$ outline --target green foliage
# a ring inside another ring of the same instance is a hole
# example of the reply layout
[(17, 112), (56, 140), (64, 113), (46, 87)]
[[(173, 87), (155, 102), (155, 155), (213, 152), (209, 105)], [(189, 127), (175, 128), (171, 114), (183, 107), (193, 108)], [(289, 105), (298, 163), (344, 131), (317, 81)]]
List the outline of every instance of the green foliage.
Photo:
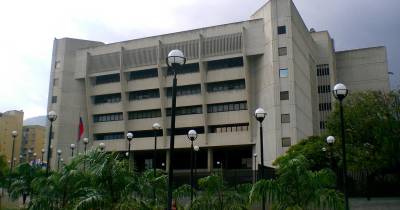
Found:
[[(399, 93), (394, 92), (387, 94), (379, 92), (374, 92), (370, 91), (366, 92), (351, 93), (344, 101), (344, 111), (346, 142), (346, 151), (349, 171), (355, 173), (373, 174), (379, 171), (398, 167), (400, 164), (400, 114)], [(328, 121), (328, 130), (330, 135), (335, 135), (339, 146), (342, 143), (340, 137), (340, 119), (339, 106), (337, 103), (335, 108)]]
[(289, 210), (294, 209), (298, 210), (319, 209), (343, 209), (343, 195), (335, 190), (333, 189), (335, 182), (335, 176), (330, 170), (322, 170), (313, 172), (309, 170), (309, 164), (307, 160), (304, 156), (300, 155), (291, 159), (281, 159), (279, 162), (277, 172), (278, 178), (275, 180), (260, 180), (254, 185), (250, 193), (250, 202), (261, 201), (263, 196), (265, 197), (267, 203), (271, 204), (272, 209), (277, 210)]

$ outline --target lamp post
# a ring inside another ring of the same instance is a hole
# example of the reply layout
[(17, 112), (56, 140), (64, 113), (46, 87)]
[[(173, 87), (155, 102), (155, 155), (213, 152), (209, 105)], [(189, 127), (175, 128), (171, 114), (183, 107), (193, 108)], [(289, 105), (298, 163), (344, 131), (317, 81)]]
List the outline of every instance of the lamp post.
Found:
[(41, 161), (43, 164), (44, 158), (43, 160), (44, 156), (45, 150), (43, 147), (41, 150)]
[[(14, 152), (15, 144), (15, 140), (18, 134), (17, 131), (16, 132), (15, 130), (11, 132), (12, 138), (13, 138), (12, 149), (12, 156), (11, 160), (14, 160)], [(11, 161), (11, 172), (13, 171), (14, 161)]]
[(74, 155), (74, 150), (76, 146), (75, 144), (71, 144), (70, 146), (71, 152), (71, 157), (75, 156)]
[(193, 168), (193, 150), (194, 152), (193, 142), (196, 140), (197, 136), (197, 132), (194, 130), (190, 130), (187, 135), (188, 138), (191, 142), (190, 162), (190, 174), (191, 192), (191, 204), (193, 201), (193, 191), (194, 185)]
[(326, 139), (326, 141), (329, 147), (329, 154), (330, 164), (333, 171), (333, 154), (332, 147), (335, 141), (335, 138), (332, 136), (328, 136)]
[(30, 163), (32, 155), (32, 153), (33, 153), (31, 149), (29, 149), (28, 152), (28, 163)]
[(21, 164), (23, 159), (23, 155), (21, 155), (23, 154), (19, 155), (20, 160), (19, 161), (20, 165)]
[(169, 165), (168, 174), (168, 183), (167, 210), (171, 210), (172, 206), (172, 199), (173, 177), (173, 166), (174, 142), (175, 128), (176, 94), (176, 88), (177, 84), (176, 71), (177, 69), (185, 64), (186, 60), (182, 51), (181, 51), (177, 49), (170, 51), (167, 58), (166, 57), (166, 62), (167, 66), (173, 70), (173, 77), (172, 96), (171, 119), (170, 145)]
[(347, 96), (348, 92), (348, 90), (344, 84), (339, 83), (334, 86), (334, 88), (333, 93), (335, 98), (339, 100), (340, 108), (340, 114), (341, 130), (342, 146), (343, 166), (343, 190), (345, 198), (345, 209), (348, 210), (349, 208), (348, 198), (347, 185), (347, 174), (346, 153), (346, 148), (344, 124), (343, 109), (343, 101), (346, 96)]
[[(156, 173), (157, 155), (157, 138), (158, 132), (161, 128), (160, 124), (158, 123), (154, 123), (152, 126), (152, 128), (154, 132), (154, 143), (153, 160), (153, 174), (154, 178), (156, 177)], [(156, 190), (154, 186), (153, 191), (153, 197), (155, 203), (156, 197)]]
[(131, 163), (130, 158), (130, 154), (131, 142), (133, 138), (133, 133), (129, 132), (128, 132), (126, 136), (128, 143), (128, 167), (130, 171), (130, 164), (131, 166), (130, 161)]
[(86, 156), (87, 146), (88, 142), (89, 144), (89, 139), (85, 137), (83, 140), (84, 146), (84, 153)]
[(197, 154), (200, 148), (198, 145), (196, 145), (192, 148), (194, 148), (194, 153), (195, 151), (194, 156), (194, 167), (195, 171), (194, 174), (194, 178), (197, 179)]
[[(265, 118), (267, 114), (266, 113), (263, 108), (257, 108), (255, 112), (255, 118), (259, 121), (260, 127), (260, 148), (261, 158), (260, 156), (261, 162), (261, 179), (264, 179), (264, 162), (263, 145), (263, 130), (262, 123)], [(265, 196), (263, 196), (262, 199), (262, 210), (265, 210)]]
[(37, 153), (33, 153), (33, 164), (36, 164), (37, 157)]
[(101, 143), (100, 142), (99, 147), (101, 151), (102, 152), (103, 152), (106, 146), (104, 143)]
[(58, 158), (57, 165), (57, 171), (59, 171), (60, 165), (60, 163), (62, 151), (60, 149), (58, 150), (57, 151)]
[(50, 111), (47, 116), (50, 122), (50, 128), (48, 137), (48, 141), (47, 158), (46, 175), (50, 174), (49, 173), (50, 165), (50, 156), (52, 151), (50, 147), (51, 147), (52, 132), (52, 128), (53, 122), (57, 119), (57, 115), (56, 112), (52, 111)]
[(256, 174), (257, 168), (257, 153), (255, 153), (253, 154), (254, 160), (254, 167), (253, 178), (253, 182), (254, 184), (257, 180), (257, 172)]

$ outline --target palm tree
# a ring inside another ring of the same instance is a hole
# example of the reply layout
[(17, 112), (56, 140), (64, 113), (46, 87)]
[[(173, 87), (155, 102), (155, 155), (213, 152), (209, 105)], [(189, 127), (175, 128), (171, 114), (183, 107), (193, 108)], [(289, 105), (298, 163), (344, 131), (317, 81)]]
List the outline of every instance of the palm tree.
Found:
[(298, 210), (321, 209), (344, 209), (343, 201), (343, 194), (334, 189), (335, 183), (335, 177), (332, 171), (325, 169), (315, 172), (309, 170), (307, 160), (304, 156), (300, 155), (292, 159), (279, 161), (277, 172), (278, 177), (274, 180), (261, 180), (256, 183), (251, 190), (250, 195), (251, 204), (261, 200), (264, 195), (268, 203), (270, 203), (273, 210), (289, 210), (294, 209)]

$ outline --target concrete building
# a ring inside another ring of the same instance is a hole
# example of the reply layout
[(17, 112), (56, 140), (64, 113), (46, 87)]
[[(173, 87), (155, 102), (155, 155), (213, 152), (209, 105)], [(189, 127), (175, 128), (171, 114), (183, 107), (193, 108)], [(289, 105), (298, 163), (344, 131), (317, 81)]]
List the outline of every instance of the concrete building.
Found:
[(20, 146), (19, 154), (17, 155), (22, 155), (23, 159), (23, 160), (20, 161), (30, 161), (36, 160), (34, 161), (43, 160), (42, 155), (42, 149), (43, 149), (45, 145), (46, 133), (46, 128), (42, 126), (38, 125), (30, 125), (28, 126), (23, 126), (22, 139), (21, 148)]
[(151, 129), (154, 122), (161, 123), (162, 131), (158, 132), (159, 168), (168, 158), (172, 75), (164, 62), (168, 52), (173, 49), (181, 49), (187, 58), (187, 63), (178, 73), (177, 115), (176, 122), (177, 134), (174, 146), (178, 149), (174, 160), (177, 169), (187, 169), (190, 143), (185, 134), (190, 129), (196, 129), (199, 135), (194, 144), (200, 146), (198, 166), (208, 171), (217, 166), (216, 161), (222, 162), (225, 169), (254, 169), (253, 154), (259, 152), (259, 126), (253, 115), (254, 110), (259, 107), (264, 108), (268, 115), (264, 121), (264, 159), (268, 166), (291, 145), (306, 137), (323, 132), (327, 114), (331, 111), (333, 101), (331, 91), (335, 83), (343, 81), (352, 91), (369, 89), (388, 91), (389, 85), (387, 72), (386, 49), (382, 47), (336, 52), (333, 40), (327, 31), (308, 30), (295, 6), (291, 0), (271, 0), (261, 7), (246, 21), (114, 43), (108, 44), (92, 41), (63, 38), (54, 41), (48, 109), (58, 112), (58, 117), (54, 124), (54, 144), (57, 149), (69, 150), (69, 145), (77, 140), (79, 117), (84, 118), (85, 136), (89, 137), (91, 145), (96, 146), (101, 142), (105, 142), (107, 151), (128, 151), (128, 144), (124, 137), (129, 130), (134, 133), (133, 146), (135, 161), (139, 168), (151, 167), (154, 133)]
[(0, 113), (0, 154), (4, 154), (7, 162), (12, 160), (12, 153), (13, 141), (12, 132), (17, 130), (17, 135), (15, 138), (14, 149), (14, 153), (15, 163), (14, 165), (19, 163), (19, 150), (21, 143), (22, 135), (23, 115), (24, 115), (23, 111), (11, 110), (12, 111), (7, 111), (3, 113)]

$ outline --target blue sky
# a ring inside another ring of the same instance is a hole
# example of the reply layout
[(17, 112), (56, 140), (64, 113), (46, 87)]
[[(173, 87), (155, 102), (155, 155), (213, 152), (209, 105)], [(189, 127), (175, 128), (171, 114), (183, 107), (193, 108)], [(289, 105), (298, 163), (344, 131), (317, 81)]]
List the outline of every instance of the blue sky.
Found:
[[(25, 111), (25, 118), (46, 114), (50, 66), (52, 49), (53, 39), (67, 37), (100, 41), (108, 43), (209, 26), (245, 20), (268, 0), (148, 0), (144, 1), (130, 0), (97, 1), (87, 0), (83, 1), (73, 0), (65, 1), (53, 0), (27, 1), (3, 1), (0, 10), (0, 25), (2, 29), (0, 36), (1, 45), (0, 50), (0, 112), (15, 109)], [(320, 30), (328, 30), (335, 41), (336, 49), (341, 50), (386, 45), (388, 52), (389, 71), (394, 72), (391, 78), (392, 88), (400, 88), (400, 12), (400, 1), (396, 0), (334, 0), (329, 1), (313, 0), (293, 0), (307, 26)]]

